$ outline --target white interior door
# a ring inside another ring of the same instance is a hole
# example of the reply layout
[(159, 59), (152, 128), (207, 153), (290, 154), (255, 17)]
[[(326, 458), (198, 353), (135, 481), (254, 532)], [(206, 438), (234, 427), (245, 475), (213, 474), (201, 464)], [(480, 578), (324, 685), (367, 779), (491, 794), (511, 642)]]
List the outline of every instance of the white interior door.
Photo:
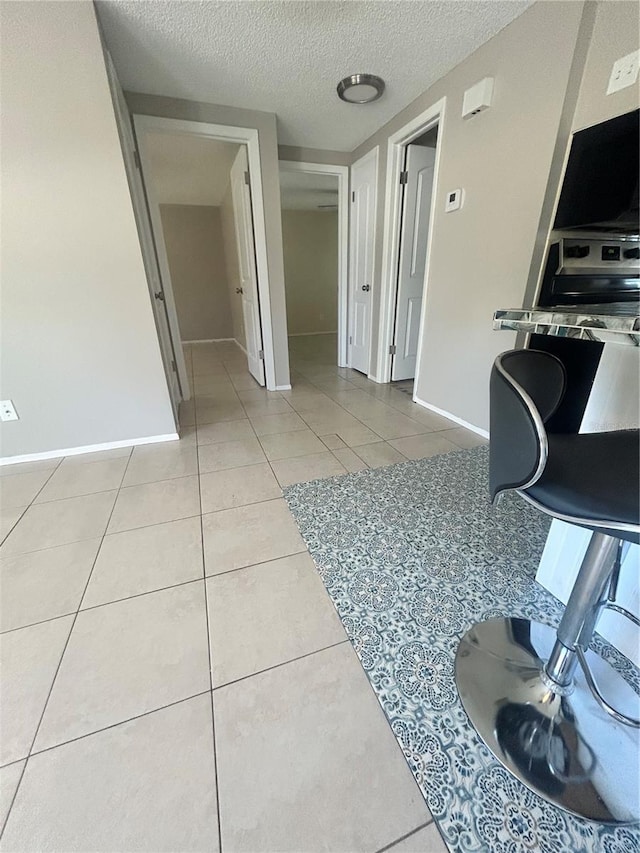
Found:
[[(189, 399), (190, 393), (182, 349), (175, 351), (166, 306), (144, 186), (138, 163), (135, 158), (136, 144), (128, 108), (110, 54), (105, 51), (105, 60), (127, 176), (131, 193), (135, 219), (139, 235), (144, 263), (158, 335), (159, 343), (174, 412), (175, 419), (181, 399)], [(178, 374), (182, 365), (183, 373)]]
[(248, 367), (249, 371), (260, 385), (265, 385), (264, 357), (262, 343), (262, 335), (257, 280), (253, 223), (247, 153), (246, 146), (242, 145), (231, 169), (232, 195), (237, 249), (241, 282), (243, 316)]
[(407, 146), (405, 167), (406, 181), (404, 189), (399, 257), (397, 297), (394, 342), (395, 349), (392, 361), (391, 380), (413, 379), (415, 375), (420, 320), (423, 296), (428, 233), (435, 160), (435, 149), (416, 145)]
[(376, 187), (377, 175), (377, 148), (351, 166), (351, 209), (349, 250), (350, 256), (350, 331), (349, 336), (350, 366), (355, 369), (364, 373), (369, 374), (370, 354), (372, 287), (375, 242)]

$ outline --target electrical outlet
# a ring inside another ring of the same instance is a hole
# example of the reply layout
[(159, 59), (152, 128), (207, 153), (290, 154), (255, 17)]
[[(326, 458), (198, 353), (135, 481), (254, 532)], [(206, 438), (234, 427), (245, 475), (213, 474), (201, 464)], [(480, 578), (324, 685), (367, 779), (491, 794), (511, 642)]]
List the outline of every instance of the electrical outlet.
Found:
[(18, 420), (18, 415), (13, 404), (11, 400), (0, 401), (0, 421), (7, 421)]
[(639, 73), (640, 63), (640, 50), (629, 54), (617, 60), (613, 66), (607, 90), (607, 95), (633, 85), (637, 82)]

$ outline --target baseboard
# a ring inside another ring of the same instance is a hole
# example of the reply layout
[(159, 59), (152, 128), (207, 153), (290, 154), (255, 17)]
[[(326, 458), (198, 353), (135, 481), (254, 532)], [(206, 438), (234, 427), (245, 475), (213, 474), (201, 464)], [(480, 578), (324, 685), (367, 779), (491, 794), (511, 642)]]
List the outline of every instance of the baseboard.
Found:
[(456, 416), (449, 412), (424, 401), (415, 396), (413, 398), (413, 402), (435, 413), (444, 417), (477, 434), (489, 440), (489, 432)]
[(333, 335), (337, 334), (337, 330), (332, 331), (311, 332), (303, 333), (289, 333), (287, 337), (313, 336), (324, 335)]
[(236, 340), (233, 338), (218, 338), (216, 339), (205, 339), (183, 340), (182, 343), (183, 345), (190, 344), (199, 344), (221, 342), (232, 342)]
[(292, 390), (292, 388), (291, 384), (286, 384), (288, 385), (283, 385), (275, 386), (275, 391), (283, 391)]
[(179, 440), (179, 435), (175, 433), (151, 436), (134, 439), (69, 448), (51, 451), (13, 456), (0, 458), (0, 466), (43, 460), (52, 459), (114, 449), (171, 441)]
[(229, 340), (233, 341), (237, 346), (238, 346), (245, 355), (247, 355), (247, 352), (246, 348), (236, 339), (234, 338)]

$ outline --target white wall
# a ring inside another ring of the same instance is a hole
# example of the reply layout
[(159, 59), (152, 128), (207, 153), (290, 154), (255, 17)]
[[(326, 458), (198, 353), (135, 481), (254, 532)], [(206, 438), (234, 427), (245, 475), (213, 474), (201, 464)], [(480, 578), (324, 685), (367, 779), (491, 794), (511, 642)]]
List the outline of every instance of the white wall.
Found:
[(9, 457), (176, 432), (162, 363), (93, 6), (90, 2), (3, 2), (0, 6), (2, 25), (2, 292), (2, 340), (1, 395), (14, 401), (21, 420), (0, 424), (1, 456)]

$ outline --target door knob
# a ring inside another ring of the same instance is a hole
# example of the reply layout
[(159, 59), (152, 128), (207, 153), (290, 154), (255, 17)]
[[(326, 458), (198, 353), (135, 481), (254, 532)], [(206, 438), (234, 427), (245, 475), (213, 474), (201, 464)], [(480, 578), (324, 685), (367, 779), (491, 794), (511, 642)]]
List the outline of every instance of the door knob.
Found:
[(241, 287), (235, 289), (236, 294), (242, 294), (243, 292), (243, 288)]
[(370, 285), (368, 284), (366, 284), (362, 286), (362, 291), (366, 292), (370, 291)]

